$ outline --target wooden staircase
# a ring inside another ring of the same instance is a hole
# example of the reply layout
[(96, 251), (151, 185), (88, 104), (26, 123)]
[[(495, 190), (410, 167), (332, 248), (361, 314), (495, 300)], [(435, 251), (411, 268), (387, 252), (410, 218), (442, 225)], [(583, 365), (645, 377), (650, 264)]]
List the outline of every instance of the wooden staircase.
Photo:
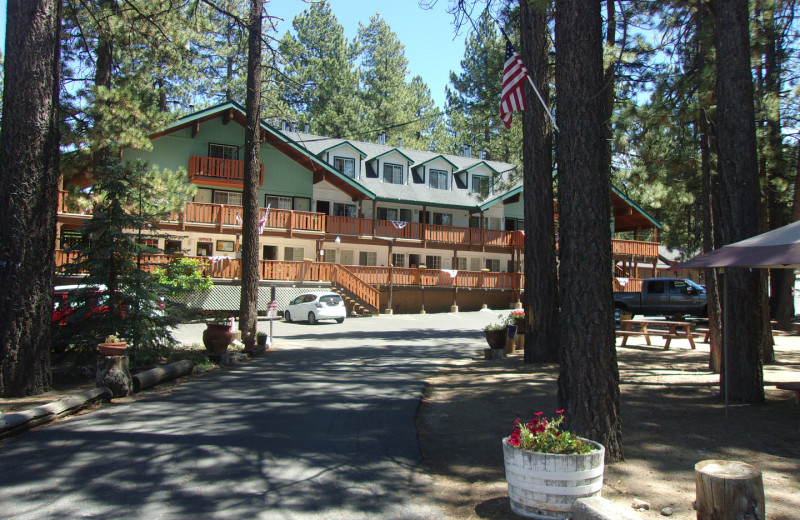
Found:
[(366, 315), (370, 316), (379, 314), (379, 310), (380, 294), (378, 290), (365, 282), (351, 271), (345, 267), (339, 264), (335, 264), (334, 272), (331, 281), (331, 286), (334, 291), (341, 295), (351, 315)]

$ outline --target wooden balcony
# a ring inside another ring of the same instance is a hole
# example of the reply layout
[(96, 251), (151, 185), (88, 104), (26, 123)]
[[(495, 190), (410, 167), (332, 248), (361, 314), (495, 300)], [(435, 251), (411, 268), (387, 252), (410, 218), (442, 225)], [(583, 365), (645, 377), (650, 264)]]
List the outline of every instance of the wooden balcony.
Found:
[[(416, 241), (427, 244), (462, 244), (481, 247), (524, 248), (524, 233), (520, 231), (508, 231), (458, 227), (409, 222), (403, 228), (398, 228), (390, 221), (326, 215), (321, 213), (276, 209), (271, 209), (267, 217), (265, 233), (278, 231), (291, 233), (296, 230), (317, 232), (331, 235), (368, 237), (373, 236), (389, 239)], [(240, 226), (235, 216), (243, 216), (243, 208), (239, 206), (194, 202), (185, 202), (183, 211), (170, 217), (166, 222), (183, 227), (191, 225), (202, 226), (213, 225), (218, 233), (229, 233)], [(614, 258), (652, 261), (658, 257), (658, 242), (615, 240), (611, 241)], [(68, 192), (62, 190), (59, 194), (58, 213), (88, 219), (91, 215), (91, 208), (79, 208), (69, 200)], [(266, 213), (266, 208), (260, 208), (259, 221)]]
[[(245, 162), (238, 160), (217, 158), (201, 156), (191, 156), (189, 160), (188, 171), (188, 175), (191, 182), (198, 184), (212, 185), (222, 187), (243, 188), (244, 170)], [(264, 167), (263, 163), (260, 163), (259, 186), (263, 185)]]

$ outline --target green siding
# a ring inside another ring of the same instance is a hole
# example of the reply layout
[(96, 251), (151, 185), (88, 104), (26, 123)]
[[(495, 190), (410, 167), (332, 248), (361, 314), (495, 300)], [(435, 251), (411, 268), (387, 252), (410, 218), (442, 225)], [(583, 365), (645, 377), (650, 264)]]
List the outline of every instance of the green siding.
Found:
[[(189, 158), (193, 155), (207, 156), (209, 143), (239, 146), (239, 160), (244, 157), (244, 128), (233, 121), (224, 126), (220, 117), (200, 124), (200, 130), (196, 136), (192, 137), (190, 128), (185, 129), (152, 139), (153, 150), (149, 152), (130, 149), (124, 152), (124, 160), (142, 159), (154, 166), (174, 170), (181, 168), (188, 169)], [(269, 144), (262, 144), (261, 161), (264, 165), (264, 183), (259, 192), (259, 204), (263, 203), (264, 194), (312, 198), (313, 174)]]
[(504, 212), (506, 218), (510, 218), (522, 220), (524, 219), (524, 207), (522, 201), (510, 204), (504, 204)]

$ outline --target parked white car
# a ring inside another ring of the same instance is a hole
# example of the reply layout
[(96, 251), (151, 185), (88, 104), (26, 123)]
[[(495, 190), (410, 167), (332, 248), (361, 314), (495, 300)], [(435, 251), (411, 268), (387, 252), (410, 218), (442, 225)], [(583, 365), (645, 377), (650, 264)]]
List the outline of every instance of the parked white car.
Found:
[(286, 308), (284, 312), (284, 317), (287, 322), (298, 321), (307, 321), (311, 324), (315, 324), (319, 319), (335, 319), (337, 323), (342, 323), (346, 316), (346, 308), (344, 302), (339, 294), (331, 292), (311, 292), (302, 294), (294, 299)]

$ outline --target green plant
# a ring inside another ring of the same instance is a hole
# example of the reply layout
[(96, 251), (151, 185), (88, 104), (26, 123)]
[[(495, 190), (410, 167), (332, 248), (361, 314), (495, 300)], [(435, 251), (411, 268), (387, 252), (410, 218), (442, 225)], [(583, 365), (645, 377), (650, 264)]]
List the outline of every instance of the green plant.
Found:
[(485, 326), (483, 330), (486, 331), (496, 331), (505, 330), (506, 326), (505, 322), (500, 322), (502, 323), (490, 324)]
[(262, 341), (266, 340), (268, 336), (265, 332), (258, 332), (256, 335), (257, 340)]
[(509, 445), (525, 450), (553, 454), (581, 454), (593, 451), (595, 447), (582, 441), (575, 435), (567, 431), (560, 430), (559, 427), (564, 419), (563, 410), (557, 410), (558, 417), (550, 420), (542, 416), (543, 412), (536, 412), (534, 419), (525, 425), (517, 418), (514, 424), (514, 430), (508, 440)]
[(122, 341), (115, 335), (111, 334), (107, 335), (104, 341), (104, 343), (118, 343)]
[(524, 310), (513, 310), (507, 317), (505, 322), (509, 325), (518, 325), (525, 320), (525, 314)]

